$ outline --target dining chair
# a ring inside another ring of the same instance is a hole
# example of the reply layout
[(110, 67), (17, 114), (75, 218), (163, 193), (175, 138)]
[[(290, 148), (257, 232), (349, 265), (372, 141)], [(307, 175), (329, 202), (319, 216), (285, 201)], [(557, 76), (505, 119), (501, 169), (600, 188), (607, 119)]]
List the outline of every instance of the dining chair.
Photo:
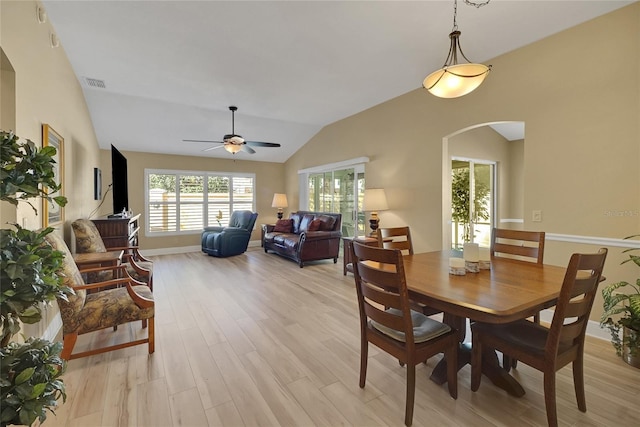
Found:
[(383, 228), (378, 228), (376, 234), (378, 241), (378, 247), (388, 249), (398, 249), (402, 251), (403, 255), (413, 255), (414, 251), (410, 231), (410, 227), (406, 226), (401, 227)]
[[(403, 255), (413, 255), (414, 253), (413, 245), (409, 226), (404, 226), (400, 227), (378, 228), (376, 234), (378, 242), (378, 247), (388, 249), (400, 249)], [(419, 311), (428, 316), (431, 316), (442, 312), (422, 304), (412, 303), (415, 310)]]
[[(540, 232), (494, 228), (492, 229), (491, 240), (490, 253), (492, 257), (497, 256), (502, 256), (526, 262), (533, 262), (539, 264), (543, 263), (545, 239), (545, 232)], [(508, 371), (512, 368), (517, 366), (517, 360), (510, 360), (508, 356), (503, 356), (503, 368)], [(540, 324), (540, 312), (533, 314), (533, 322)]]
[[(137, 246), (112, 247), (107, 250), (99, 231), (95, 224), (90, 219), (78, 219), (72, 222), (72, 227), (75, 237), (77, 253), (91, 253), (113, 251), (123, 251), (123, 263), (126, 267), (128, 274), (137, 281), (147, 283), (152, 290), (153, 288), (153, 262), (142, 255), (139, 251)], [(89, 282), (109, 280), (113, 278), (110, 271), (89, 274)]]
[(583, 358), (586, 329), (607, 254), (607, 249), (603, 248), (594, 254), (573, 254), (570, 259), (554, 313), (553, 319), (549, 328), (524, 319), (506, 324), (490, 324), (477, 322), (472, 325), (472, 355), (471, 390), (477, 391), (481, 381), (482, 349), (486, 347), (502, 352), (538, 370), (543, 372), (544, 394), (548, 425), (557, 427), (556, 392), (555, 372), (572, 362), (574, 386), (579, 411), (586, 412), (586, 405), (583, 369)]
[(415, 366), (436, 354), (444, 352), (447, 363), (447, 378), (449, 394), (455, 399), (457, 398), (457, 355), (458, 343), (456, 330), (445, 324), (432, 319), (419, 312), (411, 309), (401, 251), (397, 249), (385, 249), (368, 246), (354, 241), (351, 247), (359, 310), (361, 335), (360, 387), (364, 388), (366, 380), (369, 342), (396, 358), (407, 369), (406, 392), (405, 425), (412, 425), (415, 391)]
[[(64, 254), (61, 275), (64, 285), (73, 289), (75, 294), (57, 299), (63, 326), (63, 349), (60, 357), (66, 360), (78, 358), (141, 344), (148, 343), (148, 351), (151, 355), (155, 351), (154, 328), (154, 299), (150, 288), (145, 284), (134, 280), (127, 274), (125, 266), (105, 267), (109, 269), (117, 268), (124, 271), (114, 275), (120, 277), (104, 282), (86, 284), (64, 240), (54, 232), (46, 235), (46, 241), (55, 249)], [(143, 329), (148, 327), (147, 337), (93, 349), (73, 354), (73, 349), (79, 335), (89, 333), (108, 328), (114, 328), (119, 325), (141, 320)]]

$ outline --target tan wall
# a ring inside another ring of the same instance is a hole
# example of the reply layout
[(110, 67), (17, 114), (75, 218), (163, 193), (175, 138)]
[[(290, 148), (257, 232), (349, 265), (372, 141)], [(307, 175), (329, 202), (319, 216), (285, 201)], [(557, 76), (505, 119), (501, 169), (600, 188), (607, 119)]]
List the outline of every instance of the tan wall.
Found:
[[(121, 151), (123, 155), (127, 158), (129, 198), (130, 208), (134, 213), (142, 213), (141, 224), (142, 230), (146, 227), (144, 216), (144, 169), (156, 169), (248, 173), (254, 173), (256, 178), (256, 210), (259, 214), (251, 240), (260, 240), (260, 223), (274, 223), (277, 219), (277, 209), (270, 207), (274, 193), (284, 191), (284, 166), (279, 163), (274, 163), (187, 156), (163, 155), (162, 154)], [(148, 237), (142, 232), (140, 236), (139, 244), (142, 249), (174, 248), (200, 245), (200, 233), (189, 235), (162, 237)], [(109, 150), (102, 150), (103, 195), (111, 180), (111, 155)], [(105, 215), (112, 212), (112, 205), (111, 192), (109, 192), (99, 213)]]
[[(1, 2), (1, 33), (2, 47), (15, 71), (16, 94), (15, 132), (22, 139), (30, 139), (38, 144), (42, 145), (42, 124), (48, 124), (64, 138), (64, 193), (68, 200), (65, 214), (64, 235), (68, 243), (71, 237), (70, 221), (77, 217), (85, 215), (97, 206), (97, 202), (93, 201), (93, 168), (98, 166), (100, 157), (98, 145), (81, 88), (63, 48), (50, 48), (49, 38), (52, 28), (49, 22), (40, 25), (36, 20), (36, 2), (30, 1)], [(41, 215), (32, 218), (29, 208), (23, 206), (18, 210), (19, 222), (22, 216), (27, 216), (26, 225), (30, 228), (36, 228), (41, 225)]]
[(510, 141), (510, 156), (508, 160), (509, 169), (508, 173), (508, 177), (512, 189), (518, 189), (518, 191), (511, 191), (509, 201), (508, 199), (509, 206), (508, 210), (509, 214), (509, 218), (520, 218), (524, 219), (524, 201), (525, 197), (524, 184), (524, 165), (525, 161), (524, 156), (524, 140)]
[[(366, 187), (383, 187), (388, 190), (390, 210), (379, 213), (383, 223), (400, 222), (411, 225), (417, 252), (441, 249), (443, 228), (443, 208), (442, 204), (443, 138), (463, 129), (493, 121), (524, 121), (526, 130), (524, 149), (524, 228), (571, 235), (620, 238), (640, 231), (640, 37), (640, 2), (629, 6), (491, 60), (493, 71), (482, 86), (473, 93), (459, 99), (438, 99), (423, 89), (415, 90), (325, 127), (286, 163), (287, 192), (291, 200), (297, 204), (298, 194), (297, 170), (363, 156), (372, 159), (366, 166)], [(584, 249), (580, 246), (549, 241), (545, 262), (566, 266), (571, 252)], [(620, 250), (612, 248), (606, 267), (609, 282), (622, 279), (635, 280), (628, 267), (619, 267)], [(531, 223), (531, 213), (535, 208), (543, 211), (543, 222)], [(597, 301), (592, 318), (597, 319), (601, 304)], [(607, 215), (609, 211), (629, 212), (623, 216)], [(594, 252), (598, 248), (590, 245), (587, 249)]]
[[(0, 46), (0, 129), (7, 131), (15, 129), (16, 100), (15, 91), (15, 73), (13, 68), (3, 50)], [(4, 224), (16, 222), (16, 210), (14, 206), (6, 202), (0, 202), (0, 223)]]
[[(36, 1), (1, 1), (0, 6), (0, 37), (2, 48), (15, 72), (15, 122), (12, 127), (21, 139), (30, 139), (38, 145), (42, 145), (42, 124), (48, 124), (64, 138), (64, 193), (69, 200), (65, 212), (65, 223), (57, 228), (57, 232), (63, 232), (66, 242), (71, 243), (70, 220), (86, 215), (98, 205), (93, 199), (93, 167), (98, 167), (100, 160), (100, 152), (81, 88), (62, 47), (51, 48), (49, 42), (51, 27), (49, 23), (39, 24), (36, 20)], [(18, 223), (32, 229), (40, 228), (42, 224), (42, 214), (35, 216), (28, 204), (21, 203), (15, 214)], [(42, 335), (57, 315), (56, 304), (45, 310), (44, 321), (36, 325), (28, 325), (24, 332), (30, 335)], [(3, 206), (3, 220), (5, 215), (5, 207)], [(41, 208), (39, 201), (35, 207)]]

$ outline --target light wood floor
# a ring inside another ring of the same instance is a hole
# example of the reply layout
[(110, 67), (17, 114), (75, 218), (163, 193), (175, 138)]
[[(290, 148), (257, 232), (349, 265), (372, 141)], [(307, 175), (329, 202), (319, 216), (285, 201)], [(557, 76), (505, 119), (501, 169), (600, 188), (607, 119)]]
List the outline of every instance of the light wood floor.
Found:
[[(71, 361), (64, 376), (68, 397), (67, 402), (45, 422), (45, 426), (275, 426), (404, 425), (405, 371), (393, 358), (371, 346), (366, 388), (358, 388), (359, 358), (359, 325), (353, 276), (343, 276), (341, 262), (322, 261), (300, 269), (297, 264), (254, 247), (242, 255), (221, 260), (198, 253), (155, 257), (154, 292), (156, 303), (156, 352), (149, 357), (146, 345)], [(484, 376), (479, 392), (470, 392), (470, 366), (459, 371), (459, 398), (453, 401), (444, 386), (438, 386), (427, 378), (440, 357), (435, 357), (418, 367), (414, 426), (521, 426), (546, 425), (541, 373), (520, 363), (514, 374), (527, 391), (523, 398), (513, 398), (491, 384)], [(566, 367), (557, 374), (558, 415), (561, 426), (597, 426), (636, 425), (640, 419), (640, 372), (617, 359), (610, 343), (594, 339), (588, 341), (585, 359), (587, 414), (577, 410), (570, 367)], [(140, 323), (81, 337), (77, 349), (98, 342), (116, 341), (127, 335), (140, 333)]]

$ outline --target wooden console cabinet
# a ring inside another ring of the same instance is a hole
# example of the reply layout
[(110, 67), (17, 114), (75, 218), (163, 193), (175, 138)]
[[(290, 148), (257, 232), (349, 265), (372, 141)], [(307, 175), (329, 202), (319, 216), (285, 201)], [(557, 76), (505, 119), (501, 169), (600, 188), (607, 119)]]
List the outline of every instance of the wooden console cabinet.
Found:
[(101, 236), (105, 246), (108, 249), (115, 247), (136, 246), (138, 245), (139, 222), (140, 214), (136, 214), (128, 218), (107, 218), (105, 217), (91, 220), (96, 226)]
[(353, 241), (369, 246), (378, 247), (378, 242), (377, 238), (370, 237), (366, 236), (354, 237), (348, 237), (344, 236), (346, 237), (342, 237), (343, 245), (343, 275), (347, 275), (347, 272), (353, 273), (352, 261), (351, 256), (351, 247)]

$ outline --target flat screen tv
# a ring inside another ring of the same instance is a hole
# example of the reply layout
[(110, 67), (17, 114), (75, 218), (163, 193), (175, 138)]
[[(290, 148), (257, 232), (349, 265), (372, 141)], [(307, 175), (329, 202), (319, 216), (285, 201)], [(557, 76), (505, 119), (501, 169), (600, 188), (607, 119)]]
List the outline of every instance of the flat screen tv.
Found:
[(127, 167), (127, 158), (121, 153), (111, 144), (112, 174), (112, 188), (113, 210), (114, 215), (121, 214), (123, 210), (128, 211), (128, 190)]

